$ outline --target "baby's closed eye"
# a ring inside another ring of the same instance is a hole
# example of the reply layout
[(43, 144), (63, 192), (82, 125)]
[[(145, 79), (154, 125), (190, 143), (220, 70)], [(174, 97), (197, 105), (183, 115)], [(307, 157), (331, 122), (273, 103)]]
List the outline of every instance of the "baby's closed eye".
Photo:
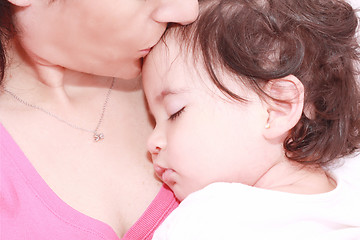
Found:
[(181, 109), (170, 115), (169, 120), (174, 120), (179, 117), (184, 110), (185, 110), (185, 106), (181, 108)]

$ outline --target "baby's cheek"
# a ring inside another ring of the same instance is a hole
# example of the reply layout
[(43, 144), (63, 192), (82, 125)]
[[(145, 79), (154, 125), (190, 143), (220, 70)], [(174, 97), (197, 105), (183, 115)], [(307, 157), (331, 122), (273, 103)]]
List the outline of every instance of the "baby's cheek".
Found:
[(188, 158), (193, 154), (195, 154), (194, 150), (194, 139), (191, 133), (189, 133), (189, 130), (183, 127), (183, 125), (179, 120), (178, 122), (173, 124), (172, 128), (169, 132), (168, 139), (168, 153), (172, 155), (174, 161), (178, 161), (183, 162), (186, 160), (180, 160), (184, 158)]

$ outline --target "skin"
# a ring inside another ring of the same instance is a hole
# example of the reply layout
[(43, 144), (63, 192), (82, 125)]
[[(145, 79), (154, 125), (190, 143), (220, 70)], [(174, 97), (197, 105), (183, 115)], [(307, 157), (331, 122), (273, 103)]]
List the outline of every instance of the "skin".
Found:
[[(203, 67), (198, 63), (194, 64), (191, 56), (184, 56), (175, 37), (171, 34), (166, 37), (166, 44), (161, 42), (157, 45), (146, 59), (143, 70), (143, 83), (150, 110), (154, 117), (156, 125), (148, 141), (148, 149), (151, 154), (156, 173), (174, 192), (178, 199), (182, 200), (190, 194), (214, 182), (237, 182), (256, 187), (295, 193), (310, 194), (325, 192), (333, 189), (334, 185), (322, 170), (314, 171), (292, 163), (285, 157), (282, 147), (282, 143), (288, 130), (296, 124), (302, 112), (303, 94), (302, 84), (293, 76), (289, 76), (285, 79), (276, 80), (282, 87), (275, 91), (278, 98), (298, 96), (295, 102), (279, 106), (261, 101), (257, 95), (249, 89), (232, 83), (231, 76), (223, 74), (221, 79), (239, 94), (249, 100), (247, 103), (240, 103), (225, 97), (211, 82)], [(270, 85), (266, 87), (271, 94), (275, 87)], [(285, 88), (284, 93), (278, 92)]]
[(24, 49), (37, 64), (52, 65), (57, 65), (73, 70), (105, 76), (113, 76), (123, 78), (133, 78), (140, 74), (141, 66), (141, 58), (147, 53), (143, 51), (155, 45), (164, 31), (168, 22), (175, 22), (186, 24), (194, 21), (197, 15), (197, 1), (191, 0), (180, 1), (169, 0), (165, 1), (153, 0), (148, 1), (140, 0), (129, 1), (125, 0), (116, 1), (112, 0), (98, 1), (94, 0), (86, 1), (56, 1), (50, 4), (46, 1), (33, 1), (29, 0), (27, 6), (18, 8), (15, 14), (17, 21), (21, 22), (21, 43)]
[(7, 94), (0, 93), (0, 122), (12, 136), (40, 175), (54, 192), (68, 205), (86, 215), (98, 220), (111, 227), (118, 236), (122, 237), (141, 215), (157, 194), (162, 184), (155, 178), (151, 163), (148, 159), (146, 149), (146, 140), (151, 130), (151, 124), (149, 120), (139, 77), (142, 59), (161, 36), (168, 22), (189, 23), (196, 19), (198, 12), (197, 0), (114, 0), (60, 1), (10, 0), (14, 5), (14, 18), (19, 34), (7, 44), (8, 62), (4, 83), (5, 87), (26, 101), (41, 107), (73, 124), (89, 129), (95, 129), (112, 77), (118, 77), (112, 90), (100, 131), (106, 136), (102, 142), (94, 143), (91, 133), (72, 128), (43, 113), (19, 103)]

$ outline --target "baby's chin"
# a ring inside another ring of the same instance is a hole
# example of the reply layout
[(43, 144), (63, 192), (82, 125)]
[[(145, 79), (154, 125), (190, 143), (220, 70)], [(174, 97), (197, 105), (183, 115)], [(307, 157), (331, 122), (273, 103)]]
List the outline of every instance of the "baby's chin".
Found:
[(184, 190), (178, 189), (179, 186), (175, 185), (171, 186), (173, 187), (170, 187), (174, 193), (176, 197), (179, 201), (182, 201), (192, 193), (196, 191)]
[[(191, 194), (201, 190), (210, 184), (206, 184), (204, 185), (199, 183), (198, 181), (196, 185), (190, 184), (191, 186), (187, 187), (189, 188), (184, 188), (184, 185), (180, 186), (179, 182), (176, 183), (170, 186), (168, 185), (169, 187), (174, 193), (176, 197), (179, 201), (183, 201), (186, 198)], [(191, 182), (193, 182), (192, 180)]]
[(184, 200), (188, 195), (181, 193), (175, 193), (174, 191), (174, 193), (176, 197), (180, 202)]

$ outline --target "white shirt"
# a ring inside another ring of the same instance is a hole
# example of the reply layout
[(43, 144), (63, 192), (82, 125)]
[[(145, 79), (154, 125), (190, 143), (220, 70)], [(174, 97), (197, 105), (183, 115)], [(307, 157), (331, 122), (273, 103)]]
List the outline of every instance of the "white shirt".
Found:
[(348, 181), (354, 178), (342, 178), (337, 180), (337, 187), (329, 193), (306, 195), (281, 192), (252, 187), (238, 183), (214, 183), (205, 188), (190, 195), (175, 209), (154, 234), (153, 239), (158, 240), (195, 240), (243, 239), (250, 240), (257, 239), (261, 240), (276, 239), (292, 240), (297, 239), (306, 240), (311, 239), (322, 240), (360, 240), (360, 183), (354, 184)]

